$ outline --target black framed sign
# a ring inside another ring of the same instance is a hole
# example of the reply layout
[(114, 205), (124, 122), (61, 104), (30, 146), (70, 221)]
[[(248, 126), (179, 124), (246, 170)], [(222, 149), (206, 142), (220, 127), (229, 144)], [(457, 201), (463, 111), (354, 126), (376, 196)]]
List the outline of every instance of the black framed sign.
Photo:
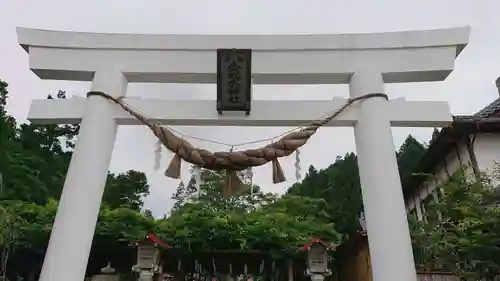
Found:
[(225, 111), (242, 111), (249, 115), (251, 108), (252, 75), (251, 68), (251, 59), (252, 49), (217, 49), (217, 110), (220, 115)]

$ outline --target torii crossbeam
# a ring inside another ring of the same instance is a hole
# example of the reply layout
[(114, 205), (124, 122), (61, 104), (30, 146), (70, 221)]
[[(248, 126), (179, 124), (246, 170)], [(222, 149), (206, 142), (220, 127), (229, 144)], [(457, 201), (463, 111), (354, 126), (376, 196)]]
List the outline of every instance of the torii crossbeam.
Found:
[[(128, 82), (185, 83), (216, 83), (216, 48), (241, 48), (252, 49), (253, 83), (261, 84), (349, 84), (351, 99), (369, 93), (384, 93), (384, 83), (439, 81), (446, 79), (453, 69), (455, 59), (468, 42), (469, 27), (450, 29), (372, 34), (315, 35), (160, 35), (106, 34), (48, 31), (21, 28), (17, 30), (19, 43), (29, 54), (30, 67), (41, 79), (92, 81), (92, 90), (104, 92), (116, 97), (125, 95)], [(354, 126), (373, 277), (373, 281), (417, 281), (404, 203), (391, 131), (391, 126), (446, 126), (453, 120), (446, 102), (412, 102), (399, 99), (386, 101), (382, 98), (374, 98), (358, 103), (328, 126)], [(118, 126), (139, 124), (115, 105), (99, 96), (92, 96), (86, 99), (52, 100), (35, 100), (27, 118), (35, 123), (82, 123), (77, 144), (71, 160), (42, 271), (40, 281), (83, 280)], [(253, 101), (251, 115), (244, 117), (217, 116), (215, 101), (184, 101), (142, 100), (129, 98), (128, 102), (153, 118), (170, 125), (275, 126), (297, 126), (334, 110), (346, 101), (339, 99), (328, 101)]]
[[(123, 101), (142, 112), (152, 119), (166, 125), (199, 126), (263, 126), (267, 127), (274, 126), (300, 126), (334, 111), (347, 103), (347, 99), (337, 98), (331, 101), (327, 100), (311, 101), (266, 101), (260, 100), (251, 102), (253, 109), (251, 115), (245, 116), (238, 114), (221, 116), (214, 110), (216, 101), (202, 100), (172, 100), (127, 98)], [(436, 101), (407, 101), (401, 98), (388, 101), (387, 109), (391, 125), (395, 127), (441, 127), (449, 125), (452, 120), (448, 103)], [(85, 105), (85, 99), (78, 98), (63, 100), (54, 100), (42, 99), (33, 101), (28, 116), (29, 120), (37, 124), (80, 124), (84, 115)], [(325, 126), (354, 126), (359, 118), (360, 104), (354, 104), (344, 113)], [(112, 112), (112, 118), (120, 125), (142, 125), (138, 120), (118, 107), (113, 107)]]

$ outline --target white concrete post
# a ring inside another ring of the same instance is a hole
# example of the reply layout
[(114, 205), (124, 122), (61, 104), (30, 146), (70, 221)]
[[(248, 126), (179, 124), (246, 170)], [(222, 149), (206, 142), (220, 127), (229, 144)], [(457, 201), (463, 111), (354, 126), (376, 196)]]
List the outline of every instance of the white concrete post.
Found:
[[(89, 255), (93, 239), (95, 228), (117, 132), (117, 125), (112, 116), (112, 103), (100, 96), (91, 96), (86, 100), (84, 113), (75, 149), (70, 164), (58, 208), (39, 281), (80, 281), (84, 280)], [(125, 95), (127, 84), (125, 77), (120, 71), (112, 70), (104, 70), (95, 72), (91, 90), (100, 91), (117, 96)]]
[[(354, 128), (355, 138), (367, 231), (371, 258), (373, 281), (417, 281), (410, 236), (402, 190), (387, 107), (388, 102), (381, 98), (373, 98), (360, 102), (359, 120)], [(365, 71), (353, 74), (350, 81), (350, 97), (352, 98), (369, 93), (384, 93), (384, 82), (381, 74), (377, 72)]]

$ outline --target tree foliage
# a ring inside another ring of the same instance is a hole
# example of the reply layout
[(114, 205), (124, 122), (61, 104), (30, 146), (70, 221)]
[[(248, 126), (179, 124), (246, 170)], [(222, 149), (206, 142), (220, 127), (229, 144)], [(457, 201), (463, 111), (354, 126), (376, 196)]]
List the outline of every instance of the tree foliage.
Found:
[[(176, 204), (170, 217), (155, 221), (149, 209), (142, 211), (144, 196), (149, 195), (149, 187), (145, 174), (135, 171), (129, 171), (119, 174), (109, 173), (92, 248), (88, 269), (89, 273), (95, 272), (110, 261), (119, 271), (130, 272), (135, 252), (126, 245), (142, 237), (149, 231), (155, 231), (165, 240), (188, 250), (197, 247), (204, 250), (222, 248), (271, 250), (277, 253), (284, 249), (293, 251), (312, 236), (319, 236), (334, 244), (338, 243), (338, 234), (333, 226), (333, 221), (324, 210), (327, 205), (323, 199), (305, 198), (293, 196), (287, 196), (279, 200), (276, 195), (262, 192), (259, 187), (244, 179), (250, 188), (228, 200), (221, 194), (223, 174), (203, 171), (203, 183), (199, 191), (195, 186), (193, 179), (174, 196)], [(0, 82), (0, 170), (3, 179), (0, 194), (0, 248), (8, 251), (8, 262), (2, 260), (2, 269), (6, 265), (7, 275), (12, 279), (20, 277), (34, 281), (39, 273), (50, 234), (65, 176), (71, 157), (79, 125), (48, 125), (18, 124), (6, 113), (7, 83)], [(54, 98), (66, 98), (65, 93), (60, 90)]]
[(451, 271), (463, 280), (489, 280), (500, 274), (500, 196), (493, 185), (491, 180), (486, 178), (480, 183), (461, 170), (453, 175), (450, 181), (443, 184), (439, 187), (443, 192), (437, 201), (430, 202), (426, 209), (427, 221), (411, 221), (413, 243), (417, 263), (422, 267), (428, 269), (438, 269)]
[[(356, 154), (350, 153), (338, 158), (326, 169), (318, 170), (311, 166), (302, 182), (294, 184), (283, 197), (264, 192), (248, 178), (243, 179), (248, 189), (227, 199), (222, 195), (224, 173), (201, 170), (202, 180), (198, 188), (193, 175), (186, 184), (181, 183), (173, 196), (174, 206), (170, 215), (155, 221), (150, 210), (143, 208), (143, 198), (149, 194), (149, 186), (144, 173), (133, 171), (109, 173), (98, 220), (88, 268), (88, 273), (94, 273), (109, 262), (121, 272), (129, 272), (134, 262), (134, 251), (128, 247), (128, 243), (143, 237), (148, 231), (154, 231), (164, 240), (185, 251), (222, 249), (259, 250), (271, 251), (274, 255), (295, 255), (295, 248), (302, 245), (313, 236), (321, 238), (334, 246), (348, 239), (349, 235), (359, 229), (357, 218), (363, 210)], [(19, 124), (6, 112), (7, 84), (0, 80), (0, 253), (0, 281), (4, 274), (12, 279), (19, 276), (27, 280), (35, 280), (41, 267), (63, 185), (79, 126), (75, 125), (45, 125)], [(475, 183), (457, 174), (454, 180), (444, 186), (445, 196), (429, 209), (441, 214), (444, 219), (430, 219), (427, 225), (412, 222), (416, 256), (421, 257), (424, 265), (448, 268), (465, 279), (479, 272), (484, 276), (492, 276), (498, 272), (499, 256), (499, 209), (491, 202), (498, 196), (491, 191), (491, 182)], [(409, 136), (396, 154), (401, 176), (407, 176), (426, 151), (426, 146)], [(54, 98), (66, 99), (64, 91), (59, 91)]]
[[(0, 280), (5, 273), (13, 278), (20, 276), (28, 280), (34, 280), (40, 268), (54, 219), (65, 176), (71, 157), (79, 125), (49, 125), (17, 124), (14, 118), (8, 114), (6, 109), (8, 94), (6, 82), (0, 80), (0, 172), (1, 176), (0, 193)], [(143, 199), (150, 191), (144, 172), (128, 171), (120, 174), (109, 173), (94, 244), (102, 247), (103, 241), (107, 241), (108, 254), (102, 256), (111, 259), (117, 255), (110, 253), (110, 249), (116, 252), (127, 249), (125, 241), (141, 235), (152, 227), (152, 218), (141, 214)], [(95, 271), (107, 263), (95, 264), (90, 260), (89, 271)], [(48, 99), (57, 98), (62, 99), (66, 98), (65, 92), (59, 91), (54, 97), (49, 95)], [(98, 250), (94, 246), (93, 253)]]
[(402, 179), (403, 178), (409, 176), (413, 171), (415, 167), (426, 152), (427, 151), (427, 147), (418, 141), (413, 137), (409, 135), (399, 149), (396, 154), (397, 156), (399, 172)]
[(139, 212), (142, 208), (144, 203), (143, 200), (149, 193), (149, 185), (145, 174), (134, 170), (130, 170), (123, 173), (117, 174), (109, 173), (107, 179), (106, 188), (103, 197), (104, 204), (111, 208), (119, 208), (126, 207)]
[[(291, 195), (312, 197), (313, 198), (324, 198), (327, 204), (326, 211), (335, 225), (335, 230), (344, 236), (344, 240), (348, 239), (349, 234), (355, 233), (359, 228), (358, 218), (363, 210), (363, 206), (359, 178), (359, 172), (357, 164), (357, 156), (353, 153), (349, 153), (342, 157), (337, 157), (332, 165), (325, 169), (318, 171), (311, 165), (303, 181), (295, 184), (286, 192)], [(411, 136), (410, 134), (396, 153), (398, 161), (399, 170), (401, 175), (408, 175), (426, 151), (426, 147)]]
[(339, 242), (339, 235), (334, 230), (333, 224), (327, 213), (321, 210), (326, 208), (326, 202), (322, 199), (316, 199), (293, 196), (286, 196), (278, 200), (275, 194), (262, 192), (258, 186), (250, 187), (251, 183), (247, 182), (249, 187), (246, 191), (225, 199), (221, 191), (223, 187), (223, 173), (219, 173), (203, 170), (202, 175), (203, 182), (198, 190), (193, 177), (187, 185), (181, 184), (173, 197), (177, 202), (170, 218), (158, 221), (158, 232), (163, 239), (187, 250), (231, 249), (252, 250), (268, 250), (277, 253), (292, 251), (315, 235), (335, 244)]
[[(411, 221), (412, 236), (416, 261), (419, 267), (429, 270), (438, 270), (451, 271), (464, 280), (476, 280), (480, 277), (485, 280), (499, 274), (500, 256), (500, 217), (498, 205), (500, 194), (493, 184), (499, 182), (498, 173), (494, 179), (486, 177), (479, 184), (459, 171), (451, 180), (439, 187), (446, 192), (439, 200), (439, 204), (432, 203), (426, 208), (428, 216), (428, 223)], [(349, 153), (342, 157), (337, 157), (334, 163), (327, 168), (319, 171), (311, 165), (304, 181), (295, 184), (288, 190), (288, 194), (318, 198), (324, 198), (327, 204), (326, 211), (334, 223), (336, 231), (342, 235), (344, 241), (360, 227), (357, 221), (359, 214), (363, 209), (356, 157), (355, 153)], [(414, 167), (426, 152), (426, 146), (420, 143), (410, 135), (396, 153), (401, 177), (410, 176)], [(437, 136), (438, 131), (434, 130), (433, 139)]]

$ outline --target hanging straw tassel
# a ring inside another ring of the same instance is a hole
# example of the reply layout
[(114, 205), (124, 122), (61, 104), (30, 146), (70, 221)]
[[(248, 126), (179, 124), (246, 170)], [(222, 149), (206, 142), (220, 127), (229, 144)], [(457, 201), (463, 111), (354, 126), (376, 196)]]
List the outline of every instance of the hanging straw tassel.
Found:
[(254, 168), (250, 167), (246, 169), (246, 173), (248, 180), (250, 184), (253, 184), (253, 175), (254, 177), (253, 169)]
[(300, 180), (301, 176), (301, 168), (300, 152), (298, 148), (295, 152), (295, 176), (297, 181)]
[[(244, 189), (244, 185), (240, 178), (238, 176), (238, 172), (234, 170), (226, 170), (225, 182), (224, 187), (222, 191), (224, 198), (228, 198), (231, 196), (240, 192)], [(229, 153), (233, 152), (234, 147), (230, 147)]]
[(197, 166), (195, 166), (193, 170), (195, 182), (195, 186), (197, 191), (198, 191), (198, 197), (202, 196), (201, 195), (201, 187), (200, 189), (201, 183), (201, 167)]
[(158, 171), (160, 167), (161, 159), (162, 147), (162, 143), (159, 139), (156, 143), (155, 149), (154, 152), (154, 171)]
[(165, 176), (172, 178), (178, 179), (180, 178), (181, 170), (181, 166), (182, 160), (180, 156), (176, 153), (174, 157), (168, 167), (165, 172)]
[(246, 168), (248, 169), (246, 170), (250, 186), (250, 195), (253, 196), (253, 177), (254, 175), (252, 167), (248, 167), (250, 168)]
[(274, 158), (272, 161), (272, 172), (273, 182), (274, 184), (279, 183), (286, 181), (286, 179), (284, 175), (284, 173), (280, 164), (277, 158)]
[(225, 187), (223, 190), (223, 195), (226, 199), (235, 194), (237, 194), (243, 190), (244, 190), (244, 185), (242, 181), (240, 179), (237, 174), (237, 171), (232, 170), (226, 172), (225, 181)]

